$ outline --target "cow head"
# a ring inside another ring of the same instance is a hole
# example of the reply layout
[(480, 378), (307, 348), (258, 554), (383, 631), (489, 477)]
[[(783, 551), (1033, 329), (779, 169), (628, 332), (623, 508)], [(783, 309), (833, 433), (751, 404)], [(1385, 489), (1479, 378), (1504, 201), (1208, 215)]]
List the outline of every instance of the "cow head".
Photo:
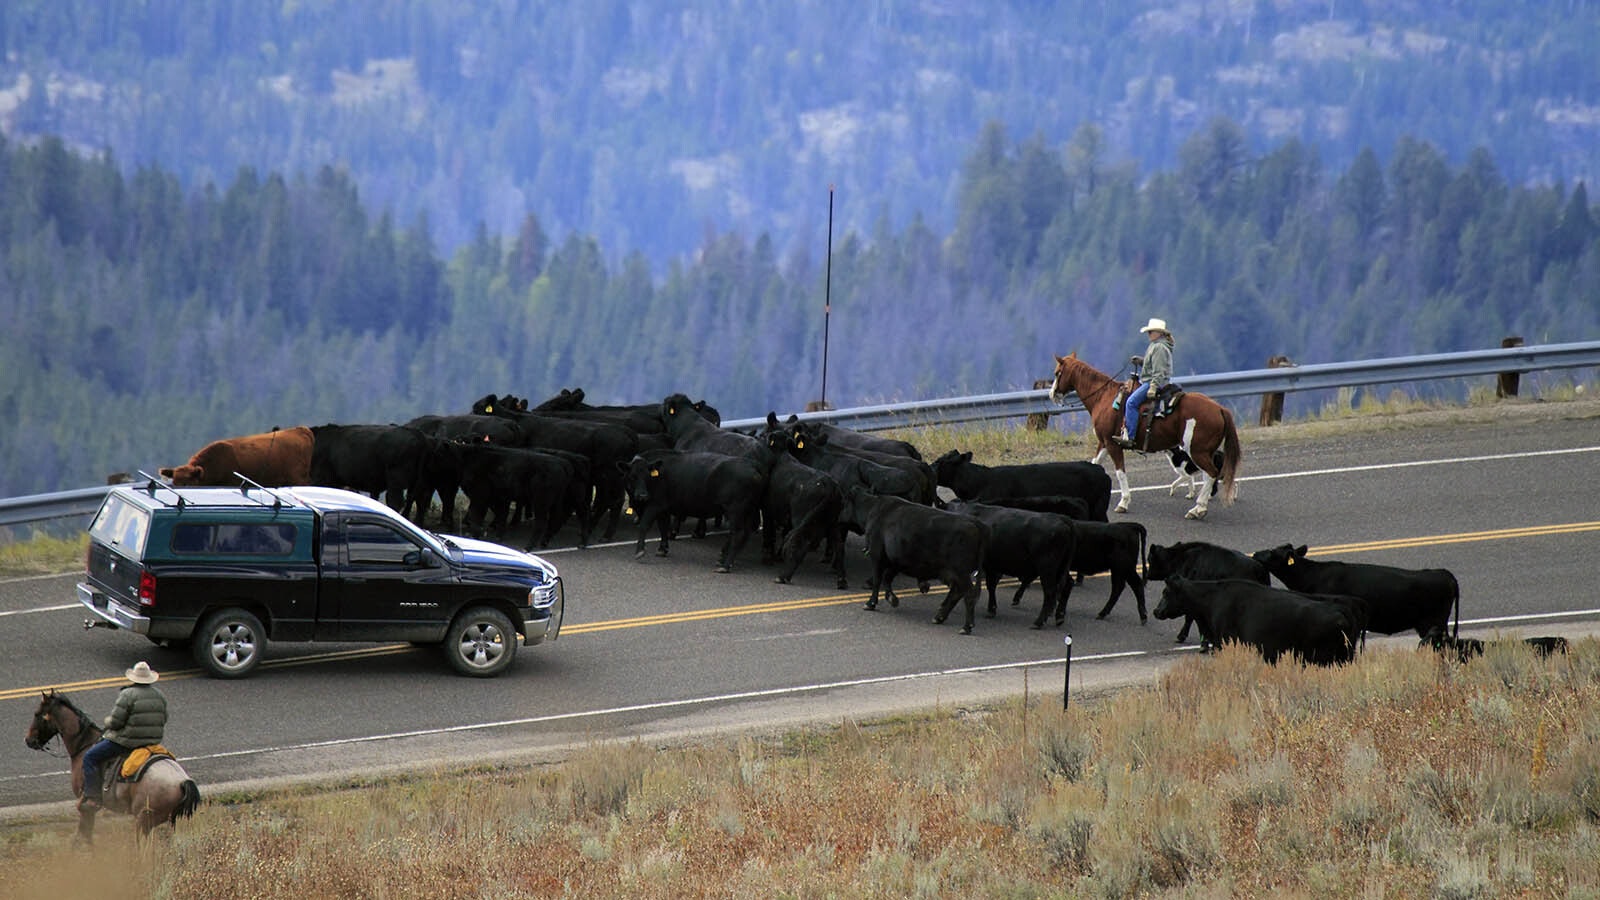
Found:
[(1165, 581), (1173, 572), (1174, 554), (1170, 548), (1154, 544), (1150, 544), (1147, 551), (1146, 574), (1146, 580)]
[(938, 485), (950, 487), (959, 469), (965, 465), (971, 463), (973, 456), (972, 452), (963, 452), (953, 449), (938, 457), (931, 465)]
[(647, 504), (653, 491), (663, 478), (660, 460), (640, 455), (634, 457), (628, 465), (626, 476), (625, 487), (630, 499), (631, 505), (636, 512)]
[(1187, 593), (1187, 581), (1179, 576), (1171, 576), (1166, 580), (1161, 599), (1152, 613), (1157, 620), (1169, 620), (1189, 615), (1189, 605)]
[(204, 483), (205, 472), (202, 466), (190, 464), (186, 464), (175, 468), (161, 470), (161, 474), (165, 477), (169, 477), (172, 485), (177, 487), (188, 486), (196, 486)]
[(1306, 545), (1294, 546), (1287, 543), (1273, 548), (1257, 551), (1252, 554), (1252, 558), (1266, 566), (1269, 572), (1282, 578), (1282, 573), (1292, 568), (1299, 563), (1304, 562), (1308, 549)]
[(476, 401), (472, 404), (471, 409), (472, 414), (479, 415), (493, 415), (499, 406), (497, 396), (491, 393)]

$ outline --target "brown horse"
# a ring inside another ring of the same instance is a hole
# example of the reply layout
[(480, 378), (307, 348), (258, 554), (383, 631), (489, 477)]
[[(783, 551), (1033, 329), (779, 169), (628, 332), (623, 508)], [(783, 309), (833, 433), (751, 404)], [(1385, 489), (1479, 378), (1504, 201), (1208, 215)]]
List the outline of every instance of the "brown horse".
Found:
[[(1236, 475), (1242, 451), (1232, 412), (1201, 393), (1183, 393), (1171, 414), (1153, 421), (1147, 410), (1141, 410), (1138, 434), (1130, 436), (1148, 453), (1181, 449), (1205, 474), (1195, 505), (1184, 514), (1189, 519), (1204, 519), (1215, 484), (1220, 480), (1224, 502), (1231, 504), (1236, 496)], [(1057, 357), (1050, 398), (1059, 403), (1068, 392), (1076, 393), (1089, 412), (1099, 444), (1093, 462), (1102, 463), (1109, 455), (1121, 497), (1115, 511), (1128, 512), (1131, 496), (1124, 467), (1123, 449), (1110, 439), (1117, 432), (1123, 413), (1112, 406), (1123, 385), (1111, 377), (1079, 360), (1074, 352), (1065, 357)]]
[[(162, 822), (176, 824), (177, 818), (190, 816), (198, 806), (200, 795), (196, 784), (174, 759), (160, 759), (147, 766), (134, 782), (116, 780), (114, 768), (121, 765), (121, 757), (108, 761), (105, 779), (114, 785), (108, 796), (107, 809), (132, 814), (138, 839), (142, 841)], [(82, 758), (84, 753), (100, 739), (103, 730), (65, 695), (52, 691), (43, 694), (24, 741), (29, 748), (42, 751), (50, 741), (59, 736), (65, 751), (71, 760), (71, 782), (74, 795), (81, 797), (83, 788)], [(80, 811), (78, 838), (86, 843), (92, 841), (95, 812)]]

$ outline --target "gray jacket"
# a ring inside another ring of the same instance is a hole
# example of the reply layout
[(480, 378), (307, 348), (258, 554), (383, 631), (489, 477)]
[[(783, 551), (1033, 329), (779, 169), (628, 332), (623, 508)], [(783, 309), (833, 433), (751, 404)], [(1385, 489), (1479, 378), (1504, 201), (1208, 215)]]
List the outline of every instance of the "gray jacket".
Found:
[(163, 694), (152, 685), (130, 684), (119, 693), (112, 711), (105, 719), (105, 728), (102, 738), (131, 749), (159, 743), (162, 739), (167, 718), (167, 702)]
[(1145, 355), (1142, 370), (1142, 380), (1151, 385), (1152, 391), (1162, 387), (1171, 381), (1173, 372), (1173, 360), (1172, 355), (1173, 343), (1170, 337), (1162, 337), (1150, 343)]

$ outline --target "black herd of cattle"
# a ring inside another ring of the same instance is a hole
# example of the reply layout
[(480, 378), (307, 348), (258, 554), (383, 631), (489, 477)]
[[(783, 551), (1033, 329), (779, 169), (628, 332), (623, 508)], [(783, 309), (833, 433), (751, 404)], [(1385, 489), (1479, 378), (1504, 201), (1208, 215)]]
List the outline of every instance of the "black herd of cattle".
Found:
[[(1150, 545), (1140, 523), (1107, 521), (1112, 480), (1101, 466), (1085, 461), (986, 466), (953, 449), (929, 463), (913, 445), (819, 422), (768, 415), (765, 429), (749, 434), (723, 428), (716, 410), (679, 393), (642, 406), (589, 406), (581, 391), (565, 391), (536, 407), (513, 395), (483, 397), (464, 415), (423, 415), (403, 425), (326, 425), (312, 428), (311, 482), (369, 492), (422, 525), (438, 496), (441, 530), (454, 530), (456, 493), (468, 498), (461, 530), (503, 538), (516, 516), (530, 519), (529, 549), (545, 547), (575, 518), (578, 546), (588, 545), (597, 528), (610, 541), (630, 507), (637, 523), (636, 558), (653, 529), (662, 557), (685, 520), (720, 521), (727, 532), (716, 571), (731, 572), (750, 538), (760, 531), (762, 564), (776, 566), (776, 581), (787, 584), (809, 553), (818, 549), (842, 589), (846, 587), (846, 534), (860, 534), (871, 564), (869, 610), (883, 597), (897, 606), (892, 580), (899, 575), (948, 587), (934, 622), (943, 623), (959, 601), (965, 605), (962, 633), (972, 633), (978, 594), (987, 587), (989, 616), (996, 614), (996, 585), (1003, 576), (1020, 579), (1012, 604), (1038, 579), (1045, 597), (1032, 627), (1063, 623), (1072, 587), (1086, 576), (1109, 572), (1112, 590), (1097, 618), (1109, 615), (1126, 585), (1135, 595), (1141, 622), (1146, 622), (1145, 581), (1165, 582), (1155, 618), (1184, 620), (1178, 642), (1195, 626), (1207, 646), (1233, 641), (1254, 645), (1269, 662), (1287, 654), (1312, 664), (1351, 661), (1368, 633), (1396, 634), (1414, 630), (1425, 643), (1464, 659), (1483, 649), (1480, 642), (1458, 638), (1460, 588), (1451, 572), (1308, 559), (1305, 547), (1286, 545), (1249, 554), (1203, 542)], [(1560, 639), (1535, 639), (1535, 648), (1548, 653)]]

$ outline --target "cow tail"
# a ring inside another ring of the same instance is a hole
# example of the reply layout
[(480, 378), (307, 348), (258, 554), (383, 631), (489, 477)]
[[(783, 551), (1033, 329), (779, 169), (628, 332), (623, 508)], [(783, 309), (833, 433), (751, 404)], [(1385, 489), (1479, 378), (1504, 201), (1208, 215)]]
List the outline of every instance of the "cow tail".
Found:
[(1149, 580), (1146, 554), (1147, 536), (1147, 530), (1143, 524), (1135, 522), (1133, 524), (1137, 526), (1140, 537), (1140, 576), (1146, 583)]
[(1241, 458), (1241, 445), (1233, 415), (1228, 407), (1219, 405), (1223, 417), (1224, 429), (1224, 439), (1223, 443), (1224, 459), (1222, 468), (1223, 498), (1225, 504), (1231, 504), (1235, 501), (1237, 492), (1236, 477)]
[(1451, 572), (1450, 576), (1452, 584), (1453, 592), (1454, 621), (1452, 631), (1452, 640), (1458, 639), (1459, 635), (1460, 593), (1459, 583)]

